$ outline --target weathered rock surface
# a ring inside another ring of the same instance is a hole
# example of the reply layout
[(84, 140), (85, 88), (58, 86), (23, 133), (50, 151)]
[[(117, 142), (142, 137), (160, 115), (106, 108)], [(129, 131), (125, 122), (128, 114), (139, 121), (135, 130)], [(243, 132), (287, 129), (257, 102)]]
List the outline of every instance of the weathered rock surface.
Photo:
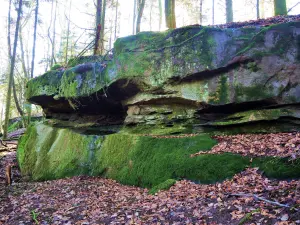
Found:
[[(300, 21), (261, 28), (220, 29), (194, 26), (182, 28), (161, 33), (144, 32), (134, 36), (118, 39), (115, 45), (113, 57), (109, 56), (102, 60), (97, 58), (83, 64), (76, 65), (76, 59), (72, 62), (75, 67), (51, 71), (40, 77), (35, 78), (28, 83), (27, 94), (28, 100), (43, 107), (47, 117), (67, 121), (78, 121), (80, 125), (82, 120), (91, 122), (85, 127), (102, 127), (106, 125), (146, 125), (150, 126), (189, 128), (189, 132), (193, 129), (197, 131), (207, 128), (216, 128), (220, 125), (239, 125), (256, 121), (277, 121), (270, 126), (270, 130), (295, 129), (299, 126), (300, 74)], [(253, 118), (251, 112), (259, 109), (259, 116)], [(244, 118), (240, 118), (233, 115), (243, 111)], [(245, 119), (248, 110), (250, 119)]]
[[(187, 178), (207, 182), (228, 178), (250, 164), (248, 158), (235, 155), (204, 156), (193, 161), (188, 160), (190, 154), (211, 148), (213, 141), (208, 137), (209, 148), (202, 139), (184, 138), (178, 143), (171, 140), (162, 141), (151, 137), (141, 137), (140, 134), (160, 135), (216, 132), (235, 133), (288, 131), (300, 131), (300, 21), (266, 27), (223, 29), (193, 26), (168, 31), (161, 33), (146, 32), (116, 40), (113, 54), (102, 57), (92, 57), (73, 59), (66, 68), (58, 68), (28, 82), (27, 91), (27, 100), (43, 107), (47, 120), (46, 125), (37, 125), (28, 131), (19, 148), (19, 159), (23, 173), (35, 179), (57, 178), (77, 174), (88, 174), (103, 175), (130, 184), (145, 186), (150, 186), (170, 178)], [(275, 164), (267, 159), (257, 159), (256, 165), (268, 164), (267, 168), (272, 168)], [(192, 148), (187, 155), (184, 149)], [(177, 161), (181, 156), (183, 161)], [(167, 170), (172, 171), (166, 175)]]

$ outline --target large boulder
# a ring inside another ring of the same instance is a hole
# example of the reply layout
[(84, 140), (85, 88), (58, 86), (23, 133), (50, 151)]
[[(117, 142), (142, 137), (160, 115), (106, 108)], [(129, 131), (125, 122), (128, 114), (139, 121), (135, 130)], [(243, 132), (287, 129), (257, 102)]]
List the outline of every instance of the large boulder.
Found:
[[(300, 21), (266, 27), (224, 29), (196, 26), (191, 26), (159, 33), (151, 32), (143, 32), (136, 35), (118, 39), (115, 44), (113, 52), (103, 57), (80, 57), (71, 60), (66, 67), (58, 67), (28, 82), (26, 95), (29, 101), (42, 107), (46, 116), (46, 122), (32, 125), (19, 143), (18, 158), (23, 175), (27, 175), (36, 180), (51, 179), (80, 174), (101, 175), (118, 180), (124, 183), (149, 187), (169, 179), (178, 179), (185, 178), (202, 182), (212, 182), (230, 177), (248, 166), (261, 166), (269, 176), (286, 178), (299, 176), (299, 164), (289, 164), (287, 160), (275, 158), (260, 158), (252, 159), (233, 154), (205, 155), (190, 159), (190, 155), (202, 150), (209, 150), (215, 143), (211, 136), (217, 133), (231, 133), (300, 131)], [(171, 134), (190, 134), (177, 139), (167, 136)], [(167, 138), (156, 138), (160, 134)]]
[[(250, 122), (244, 119), (231, 124), (227, 118), (239, 112), (259, 109), (262, 113), (253, 121), (278, 121), (270, 126), (272, 131), (283, 129), (297, 129), (299, 121), (300, 81), (300, 21), (266, 27), (225, 29), (194, 26), (186, 27), (161, 33), (149, 32), (142, 32), (137, 35), (118, 39), (115, 44), (113, 56), (109, 55), (103, 58), (99, 57), (90, 57), (82, 63), (82, 58), (72, 60), (72, 67), (53, 70), (28, 82), (27, 97), (29, 101), (42, 106), (47, 117), (66, 121), (71, 119), (72, 123), (77, 120), (80, 125), (83, 117), (90, 118), (94, 127), (102, 127), (106, 125), (141, 125), (167, 127), (188, 127), (198, 131), (208, 129), (218, 130), (218, 125), (239, 125)], [(277, 116), (268, 116), (274, 112)], [(225, 119), (227, 123), (220, 123)]]

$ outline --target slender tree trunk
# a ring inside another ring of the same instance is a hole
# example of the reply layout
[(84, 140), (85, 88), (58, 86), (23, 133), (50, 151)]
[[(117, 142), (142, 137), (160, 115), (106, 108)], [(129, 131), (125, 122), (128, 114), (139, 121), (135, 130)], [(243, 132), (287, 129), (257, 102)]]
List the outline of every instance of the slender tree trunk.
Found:
[(109, 45), (109, 49), (112, 49), (112, 40), (113, 36), (112, 38), (113, 32), (113, 19), (111, 19), (110, 22), (110, 32)]
[(97, 0), (96, 13), (96, 29), (95, 42), (94, 51), (94, 55), (98, 55), (100, 54), (100, 50), (99, 48), (101, 45), (101, 39), (100, 41), (101, 33), (101, 22), (102, 6), (102, 0)]
[(140, 31), (141, 22), (142, 18), (145, 5), (145, 0), (139, 0), (138, 7), (137, 23), (136, 24), (136, 33), (139, 33)]
[(105, 25), (106, 9), (106, 0), (103, 0), (102, 14), (101, 18), (101, 22), (102, 30), (100, 38), (101, 40), (101, 50), (100, 54), (103, 55), (104, 51), (104, 41), (105, 29)]
[(52, 44), (51, 59), (50, 68), (52, 67), (55, 62), (55, 64), (57, 63), (55, 57), (55, 52), (56, 36), (56, 23), (57, 13), (57, 9), (58, 1), (56, 0), (54, 15), (53, 26), (52, 40)]
[(117, 0), (116, 5), (115, 20), (115, 30), (114, 35), (114, 39), (115, 41), (117, 37), (117, 33), (118, 21), (118, 2), (120, 1)]
[(67, 65), (68, 61), (68, 56), (69, 46), (70, 30), (70, 26), (71, 16), (70, 18), (71, 14), (72, 0), (70, 0), (69, 13), (68, 17), (67, 32), (67, 39), (65, 53), (65, 65)]
[(0, 119), (0, 133), (4, 132), (3, 131), (3, 123), (2, 125), (3, 121), (3, 107), (1, 108)]
[(152, 14), (153, 4), (153, 0), (150, 0), (150, 12), (149, 25), (150, 31), (152, 31)]
[(137, 4), (137, 0), (134, 0), (133, 15), (133, 29), (132, 33), (134, 36), (135, 32), (136, 18)]
[(162, 21), (163, 14), (162, 11), (162, 0), (158, 0), (159, 6), (159, 31), (161, 31)]
[(7, 90), (5, 115), (4, 128), (4, 132), (3, 136), (5, 140), (7, 138), (8, 126), (10, 110), (11, 100), (11, 93), (13, 84), (13, 80), (15, 63), (16, 54), (18, 38), (18, 33), (19, 29), (20, 21), (22, 6), (22, 0), (19, 0), (18, 14), (17, 19), (15, 32), (15, 36), (14, 43), (13, 52), (12, 56), (11, 61), (10, 73), (8, 79), (8, 90)]
[(212, 25), (216, 24), (215, 23), (215, 0), (212, 0)]
[(165, 14), (166, 24), (169, 29), (173, 29), (176, 28), (176, 24), (175, 9), (175, 0), (165, 0)]
[(34, 24), (34, 28), (33, 45), (32, 54), (31, 71), (30, 78), (33, 78), (34, 74), (34, 70), (35, 62), (34, 64), (35, 56), (36, 42), (37, 30), (38, 16), (39, 4), (39, 0), (36, 0), (35, 18)]
[(27, 80), (28, 79), (30, 78), (28, 74), (28, 71), (26, 67), (25, 56), (23, 41), (22, 30), (22, 26), (20, 26), (19, 31), (20, 48), (21, 52), (21, 59), (22, 69), (24, 74)]
[(256, 9), (257, 19), (261, 18), (260, 17), (260, 0), (257, 0), (256, 3)]
[(233, 21), (233, 11), (232, 0), (226, 0), (226, 23), (234, 22)]
[[(11, 0), (9, 2), (8, 20), (8, 34), (7, 38), (8, 48), (8, 61), (10, 62), (8, 66), (8, 73), (10, 72), (10, 68), (12, 56), (11, 49), (11, 36), (10, 38), (11, 32)], [(21, 117), (25, 116), (24, 115), (24, 113), (21, 107), (20, 106), (19, 102), (17, 97), (15, 84), (14, 77), (12, 78), (12, 87), (14, 100), (17, 110)], [(25, 74), (26, 76), (26, 73)]]
[(275, 16), (280, 15), (287, 15), (287, 13), (286, 0), (274, 0), (274, 8)]
[(200, 25), (204, 24), (203, 23), (203, 0), (200, 0)]
[(261, 6), (260, 10), (260, 14), (261, 14), (260, 18), (265, 18), (265, 0), (260, 0), (260, 8)]
[[(39, 0), (36, 0), (35, 16), (34, 27), (33, 45), (32, 52), (31, 70), (30, 75), (31, 80), (34, 76), (35, 58), (36, 42), (37, 30), (38, 16), (39, 4)], [(28, 119), (27, 124), (29, 124), (31, 120), (31, 112), (32, 108), (31, 103), (28, 108)]]

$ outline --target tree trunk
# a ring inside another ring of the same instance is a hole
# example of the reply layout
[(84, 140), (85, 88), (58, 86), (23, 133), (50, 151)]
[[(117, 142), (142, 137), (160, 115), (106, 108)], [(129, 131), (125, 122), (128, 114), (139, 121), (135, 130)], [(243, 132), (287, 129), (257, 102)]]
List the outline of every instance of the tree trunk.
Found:
[(132, 33), (134, 36), (135, 32), (136, 18), (137, 4), (137, 0), (134, 0), (133, 15), (133, 28)]
[(175, 9), (175, 0), (165, 0), (165, 14), (166, 24), (169, 29), (173, 29), (176, 28), (176, 24)]
[(34, 24), (34, 28), (33, 43), (32, 55), (31, 70), (30, 78), (33, 78), (34, 74), (34, 70), (35, 62), (34, 64), (35, 56), (36, 41), (37, 31), (38, 16), (39, 4), (39, 0), (36, 0), (35, 18)]
[(226, 23), (234, 22), (233, 21), (233, 11), (232, 0), (226, 0)]
[(97, 0), (96, 13), (96, 31), (95, 40), (94, 51), (94, 55), (99, 55), (100, 51), (99, 47), (101, 46), (101, 39), (100, 41), (101, 33), (101, 22), (102, 6), (102, 0)]
[(215, 2), (216, 1), (212, 0), (212, 25), (216, 24), (215, 23)]
[(260, 0), (260, 8), (261, 6), (260, 11), (261, 16), (259, 17), (264, 18), (265, 18), (265, 0)]
[(56, 39), (55, 41), (56, 37), (56, 23), (57, 13), (57, 9), (58, 1), (56, 0), (54, 15), (53, 26), (52, 40), (52, 44), (51, 59), (50, 68), (52, 67), (55, 62), (55, 64), (57, 63), (55, 57), (55, 49)]
[(158, 0), (159, 6), (159, 31), (161, 31), (162, 21), (162, 16), (163, 18), (162, 11), (162, 2), (161, 1), (163, 0)]
[(104, 41), (105, 29), (105, 25), (106, 9), (106, 0), (103, 0), (102, 14), (101, 18), (101, 22), (102, 30), (100, 38), (101, 45), (100, 50), (100, 54), (103, 55), (104, 51)]
[(69, 13), (68, 18), (67, 33), (67, 39), (65, 53), (65, 65), (67, 65), (68, 61), (68, 56), (69, 46), (70, 30), (70, 24), (71, 18), (70, 16), (72, 4), (72, 0), (70, 0)]
[(150, 0), (150, 12), (149, 25), (150, 31), (152, 31), (152, 14), (153, 4), (153, 0)]
[(117, 33), (118, 19), (118, 0), (117, 0), (116, 5), (115, 20), (115, 30), (114, 35), (114, 39), (115, 41), (117, 37)]
[(256, 5), (256, 9), (257, 19), (261, 18), (260, 17), (260, 0), (257, 0)]
[(203, 0), (200, 0), (200, 25), (202, 25), (203, 21)]
[(145, 5), (145, 0), (139, 0), (138, 7), (137, 23), (136, 24), (136, 33), (139, 33), (140, 32), (141, 20), (142, 18)]
[(287, 13), (286, 0), (274, 0), (274, 8), (275, 16), (280, 15), (287, 15)]
[(24, 74), (27, 80), (28, 79), (30, 78), (30, 77), (28, 73), (28, 71), (26, 67), (25, 59), (25, 55), (23, 42), (22, 31), (22, 26), (20, 26), (19, 31), (20, 48), (21, 52), (21, 59), (22, 69)]
[(15, 64), (16, 53), (17, 47), (18, 37), (18, 33), (19, 29), (20, 21), (22, 6), (22, 0), (19, 0), (19, 4), (18, 13), (15, 31), (15, 36), (14, 43), (13, 52), (12, 56), (11, 61), (10, 73), (8, 79), (8, 87), (6, 99), (5, 119), (4, 124), (4, 131), (3, 138), (5, 139), (7, 138), (8, 126), (10, 110), (11, 100), (11, 93), (13, 84), (13, 80)]
[[(32, 52), (32, 56), (31, 69), (30, 78), (32, 79), (34, 75), (34, 71), (35, 61), (34, 63), (35, 57), (36, 40), (37, 32), (38, 15), (39, 5), (39, 0), (36, 0), (35, 16), (34, 27), (33, 45)], [(28, 108), (28, 119), (27, 124), (29, 124), (31, 120), (31, 112), (32, 108), (31, 103)]]
[[(9, 61), (8, 70), (7, 68), (9, 74), (10, 71), (10, 67), (12, 55), (11, 54), (11, 36), (10, 38), (11, 32), (11, 0), (9, 2), (8, 20), (8, 33), (7, 37), (8, 49), (8, 63)], [(17, 97), (15, 84), (14, 80), (14, 76), (13, 78), (12, 85), (13, 95), (15, 103), (17, 110), (21, 117), (25, 116), (24, 115), (24, 113), (21, 107), (20, 106), (19, 102)], [(26, 75), (26, 70), (24, 74)], [(21, 47), (22, 49), (22, 46)]]

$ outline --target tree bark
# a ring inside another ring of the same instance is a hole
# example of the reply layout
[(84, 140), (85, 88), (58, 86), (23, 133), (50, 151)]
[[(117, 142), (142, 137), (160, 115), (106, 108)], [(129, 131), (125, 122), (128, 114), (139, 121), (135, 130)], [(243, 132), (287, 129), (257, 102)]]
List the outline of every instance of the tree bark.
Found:
[(102, 6), (102, 0), (97, 0), (96, 13), (96, 31), (95, 40), (94, 51), (94, 55), (99, 55), (100, 51), (99, 47), (101, 46), (101, 39), (100, 41), (101, 33), (101, 22)]
[(119, 1), (117, 0), (116, 5), (115, 20), (115, 28), (114, 35), (114, 39), (115, 41), (117, 37), (117, 33), (118, 19), (118, 7)]
[(141, 22), (142, 18), (145, 5), (145, 0), (139, 0), (138, 7), (137, 23), (136, 24), (136, 33), (139, 33), (140, 31)]
[(232, 0), (226, 0), (226, 23), (234, 22), (233, 21), (233, 11)]
[(57, 63), (55, 57), (55, 52), (56, 36), (56, 23), (57, 13), (57, 9), (58, 1), (56, 0), (54, 15), (53, 26), (52, 41), (51, 40), (52, 44), (51, 59), (50, 68), (52, 67), (55, 62), (55, 64)]
[(27, 80), (28, 79), (30, 78), (30, 77), (28, 73), (28, 71), (26, 67), (25, 59), (25, 55), (23, 42), (22, 31), (22, 26), (20, 26), (19, 31), (20, 48), (21, 52), (21, 59), (22, 69), (24, 74)]
[(133, 28), (132, 33), (134, 36), (135, 32), (136, 18), (137, 4), (137, 0), (134, 0), (133, 15)]
[(101, 45), (100, 50), (100, 54), (103, 55), (104, 51), (104, 39), (105, 29), (105, 25), (106, 9), (106, 0), (103, 0), (102, 14), (101, 18), (101, 22), (102, 30), (100, 38)]
[(150, 12), (149, 25), (150, 31), (152, 31), (152, 14), (153, 4), (153, 0), (150, 0)]
[(162, 22), (162, 18), (163, 17), (162, 13), (163, 15), (162, 10), (162, 0), (158, 0), (159, 6), (159, 31), (161, 31)]
[(173, 29), (176, 28), (176, 24), (175, 9), (175, 0), (165, 0), (165, 14), (166, 24), (169, 29)]
[(215, 23), (215, 2), (216, 1), (212, 0), (212, 25), (216, 24)]
[(67, 65), (68, 61), (68, 56), (69, 46), (70, 30), (70, 24), (71, 20), (70, 15), (71, 17), (70, 13), (71, 13), (72, 0), (70, 0), (69, 13), (68, 18), (67, 33), (67, 39), (65, 53), (65, 65)]
[(275, 16), (280, 15), (287, 15), (287, 13), (286, 0), (274, 0), (274, 8)]
[(256, 3), (256, 9), (257, 19), (261, 18), (260, 17), (260, 0), (257, 0)]
[[(8, 20), (8, 33), (7, 37), (8, 49), (8, 63), (9, 61), (8, 69), (8, 73), (9, 73), (11, 61), (12, 56), (11, 53), (11, 36), (10, 38), (11, 32), (11, 22), (11, 0), (9, 2)], [(16, 92), (16, 90), (14, 78), (13, 76), (13, 82), (12, 87), (14, 100), (17, 110), (21, 117), (25, 116), (24, 115), (24, 113), (21, 107), (20, 106), (18, 98)], [(23, 73), (26, 75), (26, 72)]]
[(38, 16), (39, 4), (39, 0), (36, 0), (35, 16), (34, 27), (33, 46), (32, 53), (31, 72), (30, 77), (31, 78), (33, 78), (34, 74), (34, 68), (35, 64), (34, 59), (35, 61), (35, 54), (36, 42), (37, 30)]
[(203, 0), (200, 0), (200, 25), (202, 25), (203, 21)]
[(260, 0), (260, 8), (261, 6), (260, 11), (261, 16), (259, 17), (264, 18), (265, 18), (265, 0)]
[[(30, 78), (32, 79), (34, 76), (34, 71), (35, 61), (34, 63), (35, 57), (36, 42), (37, 30), (38, 16), (39, 4), (39, 0), (36, 0), (35, 16), (34, 27), (33, 45), (32, 52), (32, 56), (31, 69)], [(32, 108), (31, 103), (28, 108), (28, 117), (27, 124), (29, 124), (31, 120), (31, 114)]]
[(11, 101), (11, 97), (12, 87), (14, 82), (13, 81), (14, 72), (16, 53), (18, 40), (18, 36), (20, 21), (21, 14), (22, 8), (22, 0), (19, 0), (19, 4), (18, 13), (15, 31), (15, 35), (13, 51), (12, 58), (11, 57), (10, 73), (8, 79), (8, 87), (6, 99), (5, 119), (4, 124), (4, 131), (3, 138), (5, 139), (7, 138), (8, 126), (10, 110)]

